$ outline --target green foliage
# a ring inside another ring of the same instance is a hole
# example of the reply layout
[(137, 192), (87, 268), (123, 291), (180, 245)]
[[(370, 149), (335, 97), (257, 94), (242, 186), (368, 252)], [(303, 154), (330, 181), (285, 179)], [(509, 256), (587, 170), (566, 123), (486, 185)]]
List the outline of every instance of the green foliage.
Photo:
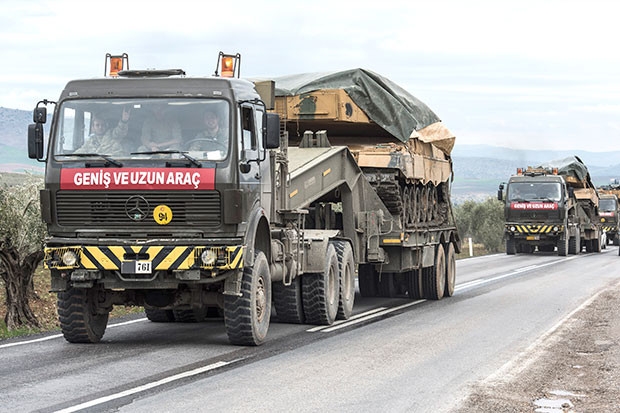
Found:
[[(46, 228), (42, 220), (39, 199), (39, 191), (43, 184), (42, 177), (24, 173), (22, 183), (15, 185), (1, 185), (0, 190), (0, 247), (4, 250), (12, 249), (18, 252), (20, 256), (25, 256), (38, 250), (42, 250), (44, 239), (46, 235)], [(4, 264), (0, 261), (0, 267)]]
[(504, 219), (503, 204), (494, 198), (490, 197), (484, 201), (478, 202), (470, 200), (454, 207), (457, 227), (462, 238), (465, 239), (471, 237), (475, 243), (482, 243), (488, 252), (493, 253), (503, 250), (503, 239)]

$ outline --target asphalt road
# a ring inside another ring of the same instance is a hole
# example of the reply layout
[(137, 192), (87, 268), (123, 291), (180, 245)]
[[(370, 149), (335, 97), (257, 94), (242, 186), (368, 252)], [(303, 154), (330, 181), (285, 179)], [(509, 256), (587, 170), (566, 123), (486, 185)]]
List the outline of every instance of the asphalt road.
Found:
[(496, 374), (510, 360), (532, 350), (532, 345), (596, 293), (615, 284), (620, 277), (618, 247), (609, 247), (603, 253), (564, 257), (548, 254), (507, 256), (503, 254), (457, 261), (457, 287), (454, 297), (437, 301), (356, 297), (355, 315), (352, 319), (331, 328), (271, 323), (267, 344), (257, 348), (236, 347), (228, 344), (222, 320), (216, 320), (198, 324), (152, 323), (141, 317), (110, 324), (101, 343), (94, 345), (69, 344), (56, 334), (0, 342), (0, 411), (67, 411), (174, 412), (182, 411), (271, 412), (310, 412), (323, 411), (354, 412), (443, 412), (458, 407), (476, 384)]

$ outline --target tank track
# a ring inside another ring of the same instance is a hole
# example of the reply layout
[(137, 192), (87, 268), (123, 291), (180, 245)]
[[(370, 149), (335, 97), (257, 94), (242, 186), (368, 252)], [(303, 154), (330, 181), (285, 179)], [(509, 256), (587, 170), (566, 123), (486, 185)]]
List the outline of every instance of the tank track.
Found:
[(383, 171), (376, 170), (374, 171), (363, 171), (371, 185), (392, 215), (400, 217), (402, 223), (405, 228), (425, 228), (441, 226), (449, 222), (449, 206), (448, 202), (449, 196), (447, 183), (440, 183), (438, 187), (429, 182), (425, 185), (419, 182), (415, 183), (406, 183), (398, 178), (396, 173), (387, 173)]

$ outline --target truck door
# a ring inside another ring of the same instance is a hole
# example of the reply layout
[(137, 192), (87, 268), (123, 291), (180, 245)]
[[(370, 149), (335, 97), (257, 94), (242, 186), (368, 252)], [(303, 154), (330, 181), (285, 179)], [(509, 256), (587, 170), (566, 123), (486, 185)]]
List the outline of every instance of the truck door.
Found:
[[(239, 147), (241, 148), (240, 159), (240, 187), (247, 194), (248, 208), (251, 209), (257, 203), (261, 205), (268, 215), (271, 208), (271, 182), (269, 172), (269, 159), (263, 146), (263, 139), (262, 135), (263, 127), (264, 109), (250, 104), (243, 104), (241, 107), (241, 141)], [(248, 171), (244, 173), (241, 164), (247, 165)]]

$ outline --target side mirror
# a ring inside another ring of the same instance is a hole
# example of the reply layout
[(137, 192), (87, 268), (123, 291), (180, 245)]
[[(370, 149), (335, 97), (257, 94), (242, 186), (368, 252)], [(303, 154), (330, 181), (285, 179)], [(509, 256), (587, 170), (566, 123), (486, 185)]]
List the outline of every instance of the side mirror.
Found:
[(45, 106), (40, 106), (42, 107), (36, 107), (33, 112), (33, 122), (40, 124), (42, 124), (46, 123), (47, 117), (47, 111)]
[(497, 194), (497, 198), (499, 201), (503, 201), (503, 196), (504, 184), (500, 184), (499, 187)]
[(30, 159), (43, 159), (44, 140), (43, 123), (36, 123), (28, 125), (28, 155)]
[(280, 120), (278, 114), (270, 113), (266, 113), (266, 129), (264, 137), (264, 149), (277, 149), (280, 145)]

